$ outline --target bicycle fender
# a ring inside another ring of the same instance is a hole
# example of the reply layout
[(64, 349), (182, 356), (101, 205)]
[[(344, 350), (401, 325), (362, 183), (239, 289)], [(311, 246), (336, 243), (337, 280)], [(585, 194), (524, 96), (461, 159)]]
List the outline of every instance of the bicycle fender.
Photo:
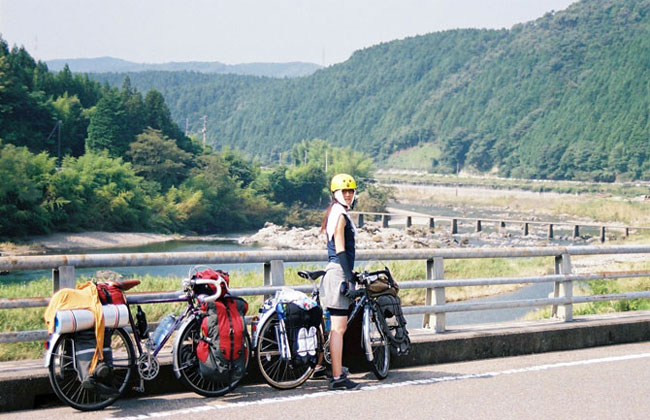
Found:
[(273, 308), (263, 313), (258, 322), (257, 325), (256, 331), (252, 338), (252, 342), (251, 345), (253, 349), (257, 349), (259, 331), (261, 331), (261, 328), (270, 317), (276, 313), (275, 305)]
[(179, 350), (181, 344), (180, 339), (186, 329), (190, 327), (191, 323), (195, 321), (195, 315), (189, 315), (182, 323), (177, 332), (174, 340), (173, 347), (173, 358), (172, 356), (173, 364), (173, 371), (177, 379), (180, 379), (180, 373), (176, 355)]
[(44, 357), (44, 367), (48, 369), (51, 364), (52, 360), (52, 353), (54, 345), (60, 336), (60, 334), (58, 333), (52, 333), (48, 338), (48, 348)]
[(362, 331), (362, 338), (367, 359), (370, 363), (374, 360), (374, 356), (372, 350), (372, 346), (370, 334), (371, 314), (370, 315), (371, 310), (369, 306), (365, 306), (363, 314)]

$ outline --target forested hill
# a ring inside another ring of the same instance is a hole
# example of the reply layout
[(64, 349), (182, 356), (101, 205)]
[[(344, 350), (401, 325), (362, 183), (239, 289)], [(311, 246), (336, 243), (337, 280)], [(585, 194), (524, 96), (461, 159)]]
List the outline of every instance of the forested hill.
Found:
[[(336, 145), (349, 145), (381, 157), (422, 142), (436, 142), (443, 152), (434, 169), (473, 168), (484, 171), (496, 168), (504, 176), (609, 180), (636, 178), (650, 179), (650, 0), (582, 0), (566, 9), (505, 30), (452, 30), (382, 44), (355, 52), (348, 61), (318, 71), (311, 76), (285, 80), (251, 77), (205, 75), (194, 73), (129, 73), (132, 84), (144, 90), (155, 88), (163, 93), (175, 119), (180, 123), (208, 115), (208, 137), (217, 144), (232, 145), (268, 161), (303, 139), (322, 138)], [(99, 80), (121, 84), (124, 74), (98, 75)]]

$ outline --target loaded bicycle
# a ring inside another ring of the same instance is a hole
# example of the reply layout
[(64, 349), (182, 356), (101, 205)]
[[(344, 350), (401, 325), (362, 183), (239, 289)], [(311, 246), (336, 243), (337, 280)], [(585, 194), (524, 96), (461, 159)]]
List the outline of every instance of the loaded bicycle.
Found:
[[(173, 370), (177, 378), (189, 389), (201, 395), (211, 397), (220, 396), (235, 388), (244, 375), (250, 356), (250, 337), (245, 332), (243, 346), (244, 370), (236, 375), (227, 375), (225, 380), (216, 380), (203, 374), (197, 356), (197, 349), (206, 339), (201, 331), (201, 324), (206, 315), (201, 306), (218, 301), (227, 291), (227, 282), (223, 277), (215, 279), (196, 278), (198, 267), (192, 267), (189, 278), (181, 280), (182, 292), (174, 296), (139, 300), (139, 304), (154, 303), (186, 302), (187, 306), (181, 314), (164, 326), (162, 331), (157, 329), (153, 334), (149, 334), (145, 314), (138, 304), (136, 319), (132, 316), (128, 299), (124, 305), (107, 305), (103, 308), (107, 327), (105, 331), (104, 362), (108, 365), (110, 376), (97, 379), (95, 386), (87, 387), (83, 372), (79, 369), (78, 351), (84, 331), (57, 331), (50, 337), (45, 359), (51, 386), (58, 397), (69, 406), (82, 411), (97, 410), (107, 407), (127, 392), (134, 375), (140, 384), (133, 389), (144, 392), (144, 382), (154, 379), (158, 375), (160, 368), (158, 356), (175, 331), (177, 331), (171, 350)], [(125, 291), (139, 284), (138, 279), (115, 283), (117, 287)], [(116, 316), (106, 315), (113, 309), (118, 312)]]
[[(313, 373), (316, 363), (307, 363), (297, 362), (295, 347), (290, 344), (296, 340), (289, 337), (288, 327), (284, 314), (287, 305), (293, 299), (302, 299), (298, 292), (290, 289), (288, 293), (285, 289), (266, 301), (260, 310), (261, 314), (257, 327), (253, 334), (252, 343), (256, 359), (261, 373), (267, 383), (278, 389), (289, 389), (297, 387), (304, 383)], [(368, 286), (382, 276), (387, 276), (392, 280), (389, 269), (359, 273), (357, 279), (359, 297), (355, 302), (348, 320), (348, 326), (357, 316), (362, 316), (361, 344), (368, 362), (372, 371), (379, 380), (387, 377), (390, 365), (390, 356), (388, 327), (375, 298), (369, 291)], [(329, 352), (329, 327), (325, 320), (321, 318), (316, 339), (316, 348), (319, 363), (331, 363)], [(299, 276), (312, 282), (311, 298), (320, 307), (318, 281), (325, 273), (324, 269), (315, 271), (299, 271)]]

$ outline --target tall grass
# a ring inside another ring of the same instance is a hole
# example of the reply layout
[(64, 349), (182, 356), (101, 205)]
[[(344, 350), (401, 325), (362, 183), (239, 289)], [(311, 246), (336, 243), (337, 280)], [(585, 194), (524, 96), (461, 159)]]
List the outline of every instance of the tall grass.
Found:
[[(579, 296), (612, 294), (650, 290), (650, 278), (646, 277), (634, 278), (596, 280), (574, 284), (574, 295)], [(573, 305), (573, 315), (583, 315), (645, 310), (650, 309), (650, 299), (632, 299), (628, 300), (603, 301), (584, 303)], [(604, 272), (627, 271), (637, 271), (650, 270), (650, 262), (625, 262), (619, 261), (600, 267), (600, 271)], [(543, 308), (529, 313), (523, 318), (527, 320), (548, 319), (551, 315), (551, 308)]]
[(570, 200), (559, 202), (555, 205), (554, 210), (555, 214), (569, 214), (577, 216), (605, 222), (615, 222), (630, 225), (650, 225), (650, 202), (640, 201), (616, 200), (590, 199), (584, 199), (580, 200)]

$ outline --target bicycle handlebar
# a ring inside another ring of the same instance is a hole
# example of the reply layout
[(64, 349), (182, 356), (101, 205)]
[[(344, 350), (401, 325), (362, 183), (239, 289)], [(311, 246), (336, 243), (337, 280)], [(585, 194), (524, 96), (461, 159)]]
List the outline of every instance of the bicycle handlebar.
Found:
[(198, 300), (203, 303), (213, 302), (221, 297), (222, 287), (227, 291), (227, 285), (226, 281), (222, 278), (216, 280), (210, 279), (183, 279), (182, 282), (184, 289), (192, 289), (196, 285), (203, 285), (201, 284), (213, 285), (217, 291), (212, 295), (204, 295), (202, 294), (197, 296)]
[(371, 272), (365, 271), (357, 274), (357, 276), (359, 283), (367, 285), (367, 284), (371, 283), (376, 280), (382, 274), (388, 276), (390, 282), (392, 283), (392, 276), (388, 268)]

